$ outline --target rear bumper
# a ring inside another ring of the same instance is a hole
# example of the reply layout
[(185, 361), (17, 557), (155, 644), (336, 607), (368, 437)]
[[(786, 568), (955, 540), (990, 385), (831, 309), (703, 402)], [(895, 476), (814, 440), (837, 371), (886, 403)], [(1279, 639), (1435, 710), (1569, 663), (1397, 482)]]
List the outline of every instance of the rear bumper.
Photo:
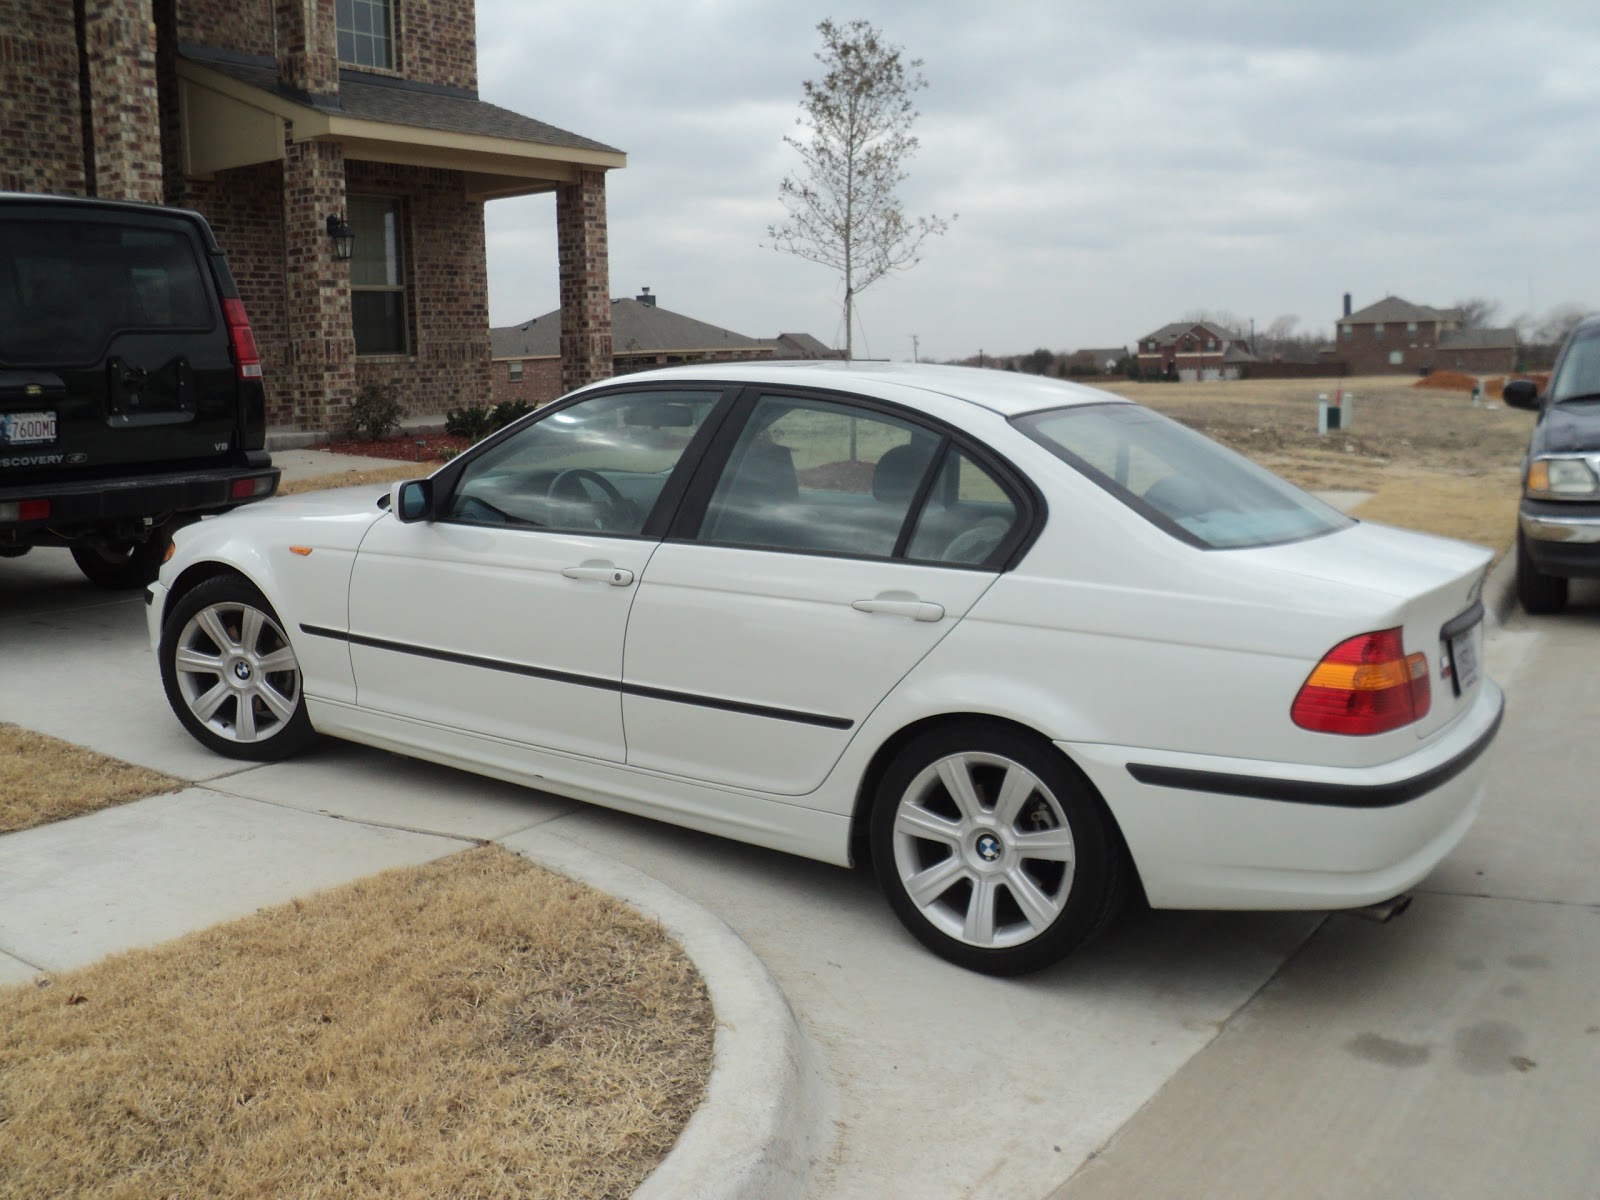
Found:
[[(74, 530), (171, 513), (215, 513), (276, 493), (280, 468), (232, 466), (140, 476), (0, 487), (0, 503), (46, 501), (49, 505), (49, 515), (40, 519), (0, 522), (0, 535), (14, 535), (23, 542), (35, 532)], [(237, 481), (269, 479), (271, 484), (260, 495), (236, 500), (232, 490)]]
[(1338, 909), (1377, 903), (1407, 890), (1428, 874), (1466, 834), (1481, 802), (1489, 748), (1498, 730), (1504, 703), (1500, 688), (1485, 679), (1474, 704), (1453, 725), (1406, 757), (1368, 768), (1305, 767), (1097, 745), (1059, 744), (1095, 782), (1120, 826), (1154, 907), (1233, 909)]

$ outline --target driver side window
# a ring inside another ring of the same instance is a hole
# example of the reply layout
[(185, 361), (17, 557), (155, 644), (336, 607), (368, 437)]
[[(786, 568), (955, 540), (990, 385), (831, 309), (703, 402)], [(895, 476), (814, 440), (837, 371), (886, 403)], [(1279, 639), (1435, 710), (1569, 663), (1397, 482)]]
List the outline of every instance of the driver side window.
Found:
[(479, 456), (465, 468), (443, 513), (444, 519), (466, 523), (571, 532), (637, 535), (692, 438), (721, 397), (720, 391), (671, 391), (604, 394), (549, 413)]

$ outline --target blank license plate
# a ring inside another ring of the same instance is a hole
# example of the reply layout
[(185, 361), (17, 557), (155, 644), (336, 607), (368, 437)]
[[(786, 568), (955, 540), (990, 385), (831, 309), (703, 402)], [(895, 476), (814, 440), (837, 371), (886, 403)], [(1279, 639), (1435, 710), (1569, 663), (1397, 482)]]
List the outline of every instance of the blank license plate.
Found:
[(1448, 643), (1455, 691), (1457, 695), (1462, 695), (1475, 686), (1479, 678), (1478, 640), (1483, 625), (1479, 622), (1470, 628), (1450, 638)]
[(21, 412), (0, 415), (0, 445), (23, 445), (52, 443), (56, 441), (58, 434), (57, 412)]

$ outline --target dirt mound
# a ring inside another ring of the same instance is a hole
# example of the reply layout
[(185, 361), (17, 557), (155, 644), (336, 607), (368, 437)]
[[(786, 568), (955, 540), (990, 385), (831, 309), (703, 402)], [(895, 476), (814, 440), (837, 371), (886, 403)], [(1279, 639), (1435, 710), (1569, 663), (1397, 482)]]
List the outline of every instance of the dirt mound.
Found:
[(1457, 372), (1447, 371), (1434, 371), (1416, 381), (1410, 386), (1420, 389), (1426, 389), (1470, 392), (1479, 385), (1478, 377)]

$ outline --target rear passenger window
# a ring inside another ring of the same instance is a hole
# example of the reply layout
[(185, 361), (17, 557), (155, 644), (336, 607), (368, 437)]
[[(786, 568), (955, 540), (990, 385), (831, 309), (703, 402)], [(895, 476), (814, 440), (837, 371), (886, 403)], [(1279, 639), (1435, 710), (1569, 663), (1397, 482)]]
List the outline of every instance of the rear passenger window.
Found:
[(931, 431), (883, 414), (820, 401), (764, 397), (757, 404), (712, 495), (701, 530), (701, 541), (849, 555), (888, 557), (894, 553), (919, 488), (943, 440)]
[(995, 477), (961, 451), (951, 448), (921, 514), (907, 552), (909, 558), (951, 565), (985, 565), (1007, 541), (1019, 518), (1016, 505)]

